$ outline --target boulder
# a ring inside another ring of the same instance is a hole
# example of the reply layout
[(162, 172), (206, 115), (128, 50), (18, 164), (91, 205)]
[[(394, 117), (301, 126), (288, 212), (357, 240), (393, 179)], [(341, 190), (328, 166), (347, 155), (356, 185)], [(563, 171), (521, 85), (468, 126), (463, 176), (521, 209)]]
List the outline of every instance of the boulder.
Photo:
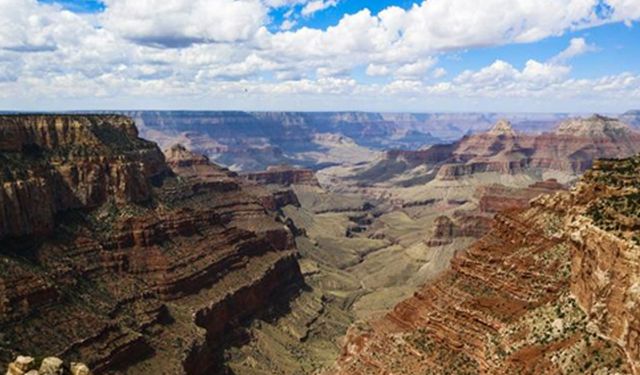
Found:
[(64, 372), (63, 362), (61, 359), (54, 357), (48, 357), (43, 360), (39, 370), (39, 375), (62, 375)]
[(31, 357), (25, 356), (18, 356), (14, 362), (10, 363), (7, 370), (6, 375), (22, 375), (26, 373), (32, 369), (35, 365), (35, 359)]

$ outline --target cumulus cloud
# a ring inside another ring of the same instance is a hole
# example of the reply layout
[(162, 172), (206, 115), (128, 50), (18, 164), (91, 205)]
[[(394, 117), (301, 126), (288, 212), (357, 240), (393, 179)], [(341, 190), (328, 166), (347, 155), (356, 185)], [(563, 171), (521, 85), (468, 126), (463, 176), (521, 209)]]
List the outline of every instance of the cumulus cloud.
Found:
[(366, 69), (366, 74), (369, 76), (385, 76), (389, 74), (390, 74), (390, 70), (386, 65), (369, 64)]
[[(611, 10), (605, 14), (598, 10), (602, 0), (428, 0), (406, 8), (391, 6), (376, 14), (366, 9), (342, 17), (336, 24), (325, 29), (304, 27), (304, 15), (335, 5), (337, 0), (105, 0), (105, 10), (97, 15), (73, 13), (55, 5), (47, 5), (34, 0), (0, 0), (0, 97), (7, 98), (83, 98), (169, 98), (238, 98), (249, 90), (252, 96), (264, 95), (260, 104), (271, 95), (345, 95), (348, 104), (360, 98), (369, 104), (382, 92), (419, 97), (456, 95), (482, 97), (541, 95), (576, 96), (578, 89), (589, 90), (590, 94), (626, 92), (628, 98), (638, 98), (638, 78), (634, 75), (603, 77), (602, 81), (571, 79), (569, 61), (574, 57), (593, 49), (586, 40), (576, 37), (564, 51), (549, 61), (531, 60), (521, 67), (499, 59), (488, 66), (448, 77), (445, 68), (434, 68), (439, 56), (476, 47), (531, 42), (608, 22), (630, 22), (640, 18), (640, 6), (636, 0), (605, 0)], [(291, 16), (279, 27), (272, 27), (269, 12), (275, 8), (283, 8)], [(362, 70), (369, 76), (385, 77), (374, 82), (390, 82), (385, 86), (364, 82), (353, 73)], [(217, 102), (208, 100), (208, 105), (215, 106)]]
[(570, 45), (564, 50), (557, 55), (552, 58), (551, 61), (557, 63), (562, 63), (566, 62), (579, 55), (594, 51), (596, 50), (596, 46), (588, 44), (584, 38), (574, 38), (570, 40)]
[(442, 68), (443, 67), (439, 67), (435, 69), (432, 74), (433, 78), (437, 78), (436, 79), (444, 77), (447, 73), (446, 69)]
[(395, 72), (395, 77), (406, 78), (423, 78), (430, 69), (437, 63), (437, 59), (433, 58), (428, 58), (424, 59), (421, 59), (415, 62), (402, 65)]
[(302, 16), (310, 16), (317, 12), (324, 10), (331, 7), (335, 7), (339, 0), (313, 0), (305, 5), (301, 11)]
[(607, 0), (606, 3), (613, 8), (614, 15), (615, 19), (624, 21), (629, 27), (633, 21), (637, 21), (640, 17), (640, 3), (636, 0)]
[(54, 51), (60, 42), (71, 41), (86, 32), (92, 33), (93, 29), (87, 22), (72, 12), (64, 11), (58, 6), (40, 4), (34, 0), (0, 0), (0, 49), (18, 52), (37, 52)]
[(245, 41), (253, 37), (264, 24), (267, 13), (267, 9), (261, 2), (252, 0), (105, 0), (106, 10), (102, 17), (105, 27), (126, 38), (142, 44), (165, 47), (186, 47), (196, 43), (212, 43)]

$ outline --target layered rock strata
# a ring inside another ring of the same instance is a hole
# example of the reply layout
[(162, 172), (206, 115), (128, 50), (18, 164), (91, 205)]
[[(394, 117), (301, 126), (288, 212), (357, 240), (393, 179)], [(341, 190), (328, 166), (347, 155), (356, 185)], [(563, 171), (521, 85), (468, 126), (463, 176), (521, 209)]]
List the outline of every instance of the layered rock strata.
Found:
[(464, 237), (479, 238), (486, 234), (491, 229), (494, 215), (502, 211), (528, 207), (530, 201), (540, 195), (565, 190), (565, 186), (552, 179), (534, 183), (527, 187), (521, 188), (509, 187), (498, 184), (477, 187), (474, 195), (478, 203), (476, 208), (471, 210), (455, 210), (452, 216), (440, 215), (434, 222), (433, 234), (424, 242), (429, 246), (433, 247), (451, 244), (455, 238)]
[(302, 185), (319, 186), (318, 182), (313, 171), (309, 169), (295, 168), (284, 166), (270, 166), (264, 171), (248, 173), (242, 174), (242, 177), (249, 182), (261, 185), (279, 185), (283, 186)]
[(338, 374), (403, 373), (444, 374), (560, 374), (575, 373), (594, 374), (637, 373), (640, 357), (637, 340), (639, 327), (637, 283), (639, 272), (637, 262), (640, 240), (635, 233), (640, 219), (640, 183), (637, 177), (640, 172), (640, 156), (628, 159), (597, 162), (573, 190), (536, 198), (528, 208), (507, 211), (497, 215), (492, 230), (472, 246), (454, 257), (451, 269), (436, 280), (427, 284), (382, 319), (353, 327), (347, 336), (341, 356), (332, 372)]
[(532, 174), (540, 174), (546, 172), (560, 172), (573, 176), (579, 175), (590, 167), (593, 160), (600, 158), (628, 157), (640, 151), (640, 134), (619, 120), (595, 115), (589, 118), (580, 118), (570, 119), (560, 123), (553, 131), (536, 134), (519, 133), (514, 130), (509, 122), (502, 120), (497, 122), (489, 131), (466, 136), (457, 142), (447, 145), (435, 145), (425, 150), (411, 151), (389, 151), (384, 159), (358, 175), (357, 178), (366, 181), (378, 182), (400, 177), (418, 167), (427, 167), (421, 179), (412, 174), (412, 179), (404, 183), (423, 183), (435, 178), (443, 180), (452, 180), (471, 175), (490, 172), (510, 175), (527, 173)]
[(69, 361), (84, 361), (97, 373), (211, 374), (223, 367), (220, 351), (233, 342), (233, 328), (295, 292), (302, 283), (290, 230), (274, 220), (256, 198), (246, 192), (235, 175), (177, 147), (169, 151), (167, 161), (156, 145), (138, 138), (133, 121), (123, 116), (61, 116), (36, 115), (0, 117), (0, 157), (3, 169), (0, 203), (0, 362), (8, 363), (20, 352), (39, 356), (52, 354)]

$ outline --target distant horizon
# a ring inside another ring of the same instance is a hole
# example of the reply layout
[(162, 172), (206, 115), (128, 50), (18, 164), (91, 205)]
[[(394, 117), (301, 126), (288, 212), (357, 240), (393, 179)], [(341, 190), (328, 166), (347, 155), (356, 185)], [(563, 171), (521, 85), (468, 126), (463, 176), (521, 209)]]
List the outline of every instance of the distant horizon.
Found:
[(444, 110), (440, 111), (398, 111), (354, 110), (258, 110), (230, 109), (80, 109), (76, 110), (72, 109), (58, 110), (7, 110), (1, 109), (0, 114), (6, 115), (7, 114), (101, 114), (131, 112), (179, 112), (192, 113), (196, 112), (207, 113), (297, 113), (304, 114), (327, 113), (355, 113), (378, 114), (413, 114), (417, 115), (450, 114), (483, 114), (518, 115), (577, 115), (581, 116), (604, 115), (623, 115), (630, 112), (640, 111), (637, 109), (631, 109), (621, 112), (572, 112), (552, 111), (548, 112), (536, 111), (474, 111), (456, 110), (448, 111)]

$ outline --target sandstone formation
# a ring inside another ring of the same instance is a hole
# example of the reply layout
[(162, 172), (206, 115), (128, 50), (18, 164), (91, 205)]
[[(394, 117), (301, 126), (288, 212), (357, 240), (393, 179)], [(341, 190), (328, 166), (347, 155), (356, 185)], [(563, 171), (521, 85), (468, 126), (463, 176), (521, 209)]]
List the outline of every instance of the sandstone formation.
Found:
[(432, 235), (426, 240), (426, 244), (431, 247), (451, 244), (455, 238), (464, 237), (479, 238), (486, 234), (491, 228), (494, 215), (502, 211), (528, 207), (530, 201), (540, 195), (565, 190), (564, 186), (553, 179), (535, 183), (525, 188), (508, 187), (500, 184), (484, 185), (478, 186), (474, 194), (478, 202), (477, 208), (469, 210), (456, 210), (452, 216), (441, 215), (435, 221)]
[[(234, 173), (216, 166), (178, 146), (167, 151), (167, 161), (156, 145), (139, 138), (132, 120), (122, 116), (58, 115), (0, 116), (0, 158), (2, 166), (0, 200), (0, 363), (8, 364), (19, 352), (40, 356), (52, 354), (67, 361), (86, 362), (95, 373), (164, 374), (210, 374), (222, 368), (221, 350), (233, 343), (234, 327), (294, 295), (302, 283), (291, 232), (276, 221), (254, 196), (245, 191)], [(85, 370), (76, 365), (78, 374)]]
[(242, 174), (242, 178), (252, 183), (255, 183), (261, 185), (279, 185), (283, 186), (300, 185), (306, 185), (317, 186), (318, 182), (313, 171), (309, 169), (293, 168), (286, 166), (269, 166), (265, 171)]
[[(466, 136), (451, 145), (436, 145), (424, 150), (412, 151), (389, 151), (384, 159), (356, 176), (360, 181), (379, 182), (408, 175), (402, 184), (411, 185), (427, 182), (435, 178), (450, 180), (481, 173), (491, 172), (510, 175), (523, 174), (538, 174), (548, 172), (559, 172), (572, 176), (577, 176), (591, 166), (592, 160), (599, 158), (628, 157), (640, 151), (640, 133), (618, 120), (597, 115), (587, 118), (578, 118), (566, 120), (558, 125), (553, 131), (540, 134), (533, 134), (516, 132), (508, 121), (500, 120), (489, 131)], [(415, 168), (425, 168), (427, 172), (411, 173)]]
[(491, 231), (477, 242), (454, 258), (451, 270), (425, 286), (383, 318), (370, 323), (354, 326), (347, 335), (342, 354), (332, 373), (343, 374), (393, 373), (454, 374), (578, 374), (637, 374), (640, 358), (638, 339), (640, 320), (637, 309), (638, 257), (640, 241), (636, 233), (640, 219), (640, 194), (639, 188), (640, 156), (627, 159), (598, 161), (571, 191), (542, 196), (532, 201), (529, 207), (507, 211), (497, 215)]
[(565, 187), (554, 179), (550, 179), (532, 184), (525, 188), (514, 188), (498, 184), (494, 184), (478, 187), (475, 194), (478, 198), (480, 212), (493, 214), (510, 209), (517, 208), (524, 208), (528, 206), (530, 200), (540, 195), (550, 193), (561, 190), (565, 190)]
[[(317, 170), (332, 165), (353, 164), (373, 160), (365, 157), (372, 152), (393, 149), (416, 150), (432, 144), (455, 141), (468, 132), (484, 131), (504, 115), (492, 113), (432, 113), (428, 114), (343, 112), (256, 112), (220, 111), (139, 111), (122, 113), (134, 118), (144, 138), (152, 140), (167, 148), (178, 142), (199, 153), (209, 156), (212, 161), (236, 171), (262, 171), (270, 165), (289, 164)], [(567, 115), (543, 114), (508, 114), (517, 130), (548, 131), (558, 121), (564, 119)]]

